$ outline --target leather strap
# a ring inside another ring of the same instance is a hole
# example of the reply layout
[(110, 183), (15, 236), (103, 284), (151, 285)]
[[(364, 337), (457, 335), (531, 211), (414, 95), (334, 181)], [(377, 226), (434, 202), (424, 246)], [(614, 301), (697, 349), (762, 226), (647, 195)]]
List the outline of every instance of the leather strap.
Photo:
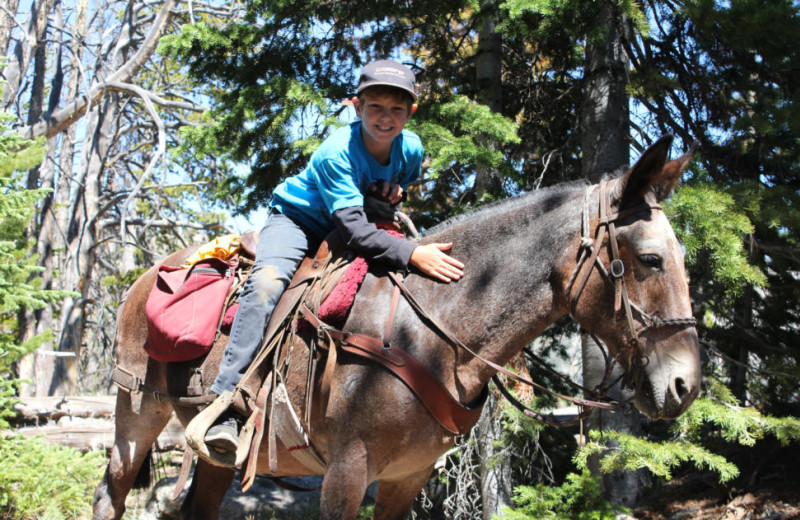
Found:
[(612, 409), (616, 403), (612, 401), (608, 402), (600, 402), (564, 395), (553, 391), (535, 382), (501, 366), (481, 356), (457, 339), (453, 334), (449, 332), (423, 309), (396, 273), (389, 272), (388, 276), (394, 282), (417, 313), (424, 321), (444, 339), (456, 347), (461, 348), (486, 365), (514, 380), (554, 396), (568, 401), (580, 406), (588, 406), (605, 409)]
[(465, 406), (456, 400), (430, 370), (415, 358), (400, 348), (394, 347), (378, 338), (356, 333), (342, 332), (323, 323), (306, 305), (301, 305), (300, 310), (304, 317), (314, 328), (330, 337), (345, 351), (377, 362), (394, 374), (410, 389), (444, 428), (455, 434), (464, 434), (477, 422), (488, 394), (488, 390), (485, 386), (475, 403)]
[(171, 500), (173, 502), (177, 500), (185, 487), (191, 470), (194, 452), (191, 447), (187, 446), (184, 450), (180, 470)]
[(263, 436), (266, 419), (267, 398), (269, 391), (269, 387), (263, 386), (259, 391), (256, 399), (255, 408), (256, 417), (255, 420), (255, 429), (246, 463), (243, 469), (243, 473), (241, 481), (242, 487), (242, 491), (246, 492), (252, 485), (256, 476), (258, 455)]
[(399, 301), (400, 291), (396, 286), (393, 291), (389, 314), (385, 327), (384, 336), (384, 344), (389, 345), (391, 342), (391, 333), (393, 328), (393, 324), (396, 313)]
[(208, 394), (200, 396), (174, 396), (159, 391), (147, 386), (141, 378), (118, 365), (116, 365), (112, 374), (112, 379), (115, 384), (122, 389), (132, 393), (145, 392), (150, 394), (158, 401), (162, 401), (171, 402), (179, 406), (195, 407), (207, 404), (213, 401), (217, 395), (213, 394)]

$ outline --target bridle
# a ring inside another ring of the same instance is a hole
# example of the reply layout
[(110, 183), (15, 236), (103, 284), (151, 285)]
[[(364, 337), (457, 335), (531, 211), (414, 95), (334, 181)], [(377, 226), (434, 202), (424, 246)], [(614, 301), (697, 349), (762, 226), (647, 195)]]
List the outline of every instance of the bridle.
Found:
[[(624, 369), (622, 380), (623, 388), (633, 388), (635, 377), (648, 363), (641, 339), (642, 335), (650, 329), (672, 327), (692, 327), (696, 325), (695, 317), (661, 318), (647, 313), (641, 307), (630, 301), (624, 277), (625, 265), (620, 257), (616, 223), (625, 218), (646, 212), (663, 211), (661, 205), (644, 202), (615, 213), (611, 209), (609, 182), (604, 180), (599, 187), (599, 217), (593, 241), (589, 233), (589, 198), (594, 187), (590, 187), (585, 191), (582, 215), (582, 233), (579, 258), (566, 290), (566, 299), (573, 315), (590, 276), (596, 266), (601, 275), (614, 286), (614, 313), (624, 311), (628, 329), (626, 335), (625, 348), (614, 357), (610, 355), (610, 351), (599, 339), (592, 335), (593, 339), (600, 347), (606, 362), (606, 370), (601, 387), (607, 389), (617, 382), (609, 384), (608, 380), (614, 364), (621, 356)], [(607, 269), (598, 255), (607, 234), (610, 264)], [(638, 331), (634, 318), (634, 311), (644, 324)]]

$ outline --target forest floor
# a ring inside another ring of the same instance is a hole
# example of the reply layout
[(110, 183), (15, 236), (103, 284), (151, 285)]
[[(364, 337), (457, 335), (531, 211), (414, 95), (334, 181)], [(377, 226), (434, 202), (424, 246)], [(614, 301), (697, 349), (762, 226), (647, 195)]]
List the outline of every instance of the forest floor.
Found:
[[(781, 447), (773, 442), (762, 442), (755, 448), (743, 449), (726, 455), (741, 471), (741, 476), (727, 486), (719, 484), (715, 474), (686, 469), (685, 473), (655, 488), (631, 514), (621, 518), (640, 520), (783, 520), (800, 519), (800, 445)], [(220, 518), (246, 518), (252, 520), (292, 520), (315, 518), (319, 493), (293, 493), (276, 485), (268, 479), (259, 478), (249, 493), (241, 493), (239, 483), (235, 482), (226, 497)], [(172, 470), (166, 471), (171, 478), (163, 478), (151, 492), (130, 497), (128, 520), (161, 520), (176, 517), (175, 509), (182, 500), (175, 504), (169, 501), (176, 480), (172, 473), (178, 469), (172, 462)], [(313, 488), (320, 481), (310, 478), (293, 483)]]
[(725, 455), (738, 466), (742, 474), (730, 485), (720, 485), (713, 473), (692, 471), (670, 481), (656, 489), (633, 512), (633, 517), (639, 520), (778, 520), (800, 519), (800, 446), (779, 447), (775, 442), (761, 442), (757, 447)]

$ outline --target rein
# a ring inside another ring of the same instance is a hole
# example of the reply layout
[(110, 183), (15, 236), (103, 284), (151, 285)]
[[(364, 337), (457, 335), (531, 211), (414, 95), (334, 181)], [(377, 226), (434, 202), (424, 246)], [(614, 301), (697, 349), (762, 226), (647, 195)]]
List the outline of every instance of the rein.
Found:
[[(611, 409), (619, 404), (615, 401), (602, 402), (564, 395), (549, 389), (535, 382), (483, 357), (460, 341), (433, 318), (425, 310), (416, 300), (405, 285), (401, 276), (389, 271), (388, 276), (395, 285), (397, 291), (401, 292), (420, 318), (427, 323), (429, 327), (452, 345), (465, 351), (489, 367), (513, 380), (572, 403), (583, 408), (588, 407), (604, 409)], [(526, 407), (514, 398), (495, 375), (493, 380), (505, 397), (528, 416), (546, 423), (565, 426), (568, 422), (554, 421)]]
[[(638, 368), (645, 366), (641, 337), (648, 329), (674, 326), (681, 327), (693, 326), (697, 323), (694, 317), (664, 319), (649, 314), (630, 301), (624, 278), (625, 266), (620, 257), (616, 221), (647, 211), (663, 210), (659, 204), (644, 203), (612, 214), (608, 180), (600, 184), (599, 205), (599, 218), (593, 242), (589, 234), (589, 198), (592, 188), (587, 188), (584, 197), (582, 220), (581, 255), (567, 287), (567, 300), (573, 313), (595, 265), (605, 278), (613, 283), (615, 289), (614, 302), (614, 311), (619, 312), (624, 309), (630, 337), (627, 342), (632, 348), (631, 359), (635, 353)], [(544, 416), (524, 405), (511, 394), (495, 374), (493, 379), (500, 392), (516, 407), (529, 417), (551, 425), (564, 426), (583, 420), (590, 412), (590, 408), (608, 409), (624, 407), (625, 403), (621, 403), (608, 397), (606, 391), (619, 380), (609, 381), (616, 359), (597, 337), (591, 335), (600, 348), (606, 361), (606, 367), (603, 379), (596, 389), (590, 390), (565, 379), (568, 383), (590, 395), (596, 395), (601, 401), (566, 396), (556, 392), (484, 358), (464, 344), (426, 312), (409, 291), (400, 275), (391, 272), (387, 274), (396, 287), (385, 337), (388, 340), (397, 299), (397, 292), (401, 293), (422, 320), (450, 344), (467, 352), (486, 365), (513, 380), (572, 403), (582, 408), (581, 412), (574, 420), (558, 421)], [(611, 260), (607, 269), (598, 256), (606, 234), (608, 235), (609, 256)], [(633, 375), (626, 372), (621, 377), (624, 386), (632, 387)], [(634, 310), (645, 325), (637, 331), (633, 315)], [(577, 292), (573, 298), (572, 291), (577, 280)], [(630, 359), (626, 366), (631, 367)]]
[[(407, 288), (402, 275), (389, 271), (388, 277), (395, 286), (392, 301), (383, 339), (352, 333), (345, 333), (323, 323), (305, 305), (299, 310), (318, 332), (327, 335), (352, 352), (381, 363), (403, 379), (446, 428), (455, 433), (462, 433), (471, 426), (478, 406), (462, 406), (432, 374), (419, 387), (407, 380), (420, 370), (399, 371), (397, 367), (422, 365), (411, 356), (400, 349), (393, 348), (390, 341), (392, 327), (400, 294), (404, 297), (422, 321), (452, 346), (465, 351), (487, 366), (513, 380), (581, 407), (581, 413), (573, 420), (559, 421), (542, 415), (526, 406), (514, 397), (495, 374), (492, 378), (500, 392), (516, 407), (529, 417), (551, 425), (562, 426), (573, 424), (584, 419), (593, 408), (605, 409), (622, 408), (627, 404), (608, 397), (606, 391), (619, 380), (609, 381), (618, 356), (611, 356), (610, 351), (597, 337), (591, 335), (601, 349), (607, 364), (603, 380), (593, 391), (561, 377), (570, 384), (585, 393), (603, 400), (592, 400), (560, 394), (481, 356), (458, 339), (426, 311)], [(581, 254), (567, 287), (566, 298), (573, 313), (595, 265), (604, 278), (614, 284), (614, 312), (624, 310), (629, 331), (627, 343), (633, 347), (625, 366), (630, 367), (633, 354), (637, 354), (635, 368), (645, 367), (641, 336), (651, 328), (695, 326), (696, 321), (693, 317), (665, 319), (650, 315), (630, 301), (624, 279), (625, 265), (620, 257), (616, 221), (647, 211), (662, 210), (658, 204), (643, 203), (612, 214), (608, 182), (604, 181), (600, 186), (599, 205), (599, 219), (593, 241), (589, 234), (589, 197), (592, 187), (585, 191), (582, 218)], [(598, 256), (607, 233), (610, 263), (607, 269)], [(622, 374), (623, 386), (632, 387), (633, 374)], [(634, 319), (634, 311), (645, 325), (637, 331)], [(436, 393), (435, 406), (430, 406), (425, 396)], [(437, 415), (436, 408), (447, 408), (450, 412)], [(485, 386), (479, 399), (480, 405), (487, 391)], [(540, 363), (544, 363), (531, 353), (527, 353)]]

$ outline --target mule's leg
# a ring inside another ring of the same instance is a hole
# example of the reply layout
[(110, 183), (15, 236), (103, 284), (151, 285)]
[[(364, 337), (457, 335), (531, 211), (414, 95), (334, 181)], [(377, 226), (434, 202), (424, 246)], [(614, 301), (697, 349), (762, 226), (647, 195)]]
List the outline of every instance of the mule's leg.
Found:
[(351, 520), (355, 519), (367, 488), (367, 454), (363, 446), (342, 451), (329, 462), (322, 484), (320, 502), (320, 520)]
[(122, 517), (125, 510), (125, 500), (133, 485), (138, 472), (146, 456), (160, 433), (169, 421), (172, 409), (168, 403), (158, 402), (146, 395), (143, 400), (139, 415), (133, 412), (128, 392), (119, 391), (116, 402), (115, 441), (106, 471), (94, 494), (93, 520), (116, 520)]
[(235, 468), (218, 467), (199, 459), (196, 466), (189, 491), (181, 509), (182, 518), (189, 520), (216, 520), (219, 516), (220, 507), (224, 497), (235, 475)]
[(431, 476), (433, 465), (422, 472), (396, 480), (380, 480), (376, 500), (374, 514), (374, 520), (401, 520), (406, 518), (412, 506), (415, 499)]

